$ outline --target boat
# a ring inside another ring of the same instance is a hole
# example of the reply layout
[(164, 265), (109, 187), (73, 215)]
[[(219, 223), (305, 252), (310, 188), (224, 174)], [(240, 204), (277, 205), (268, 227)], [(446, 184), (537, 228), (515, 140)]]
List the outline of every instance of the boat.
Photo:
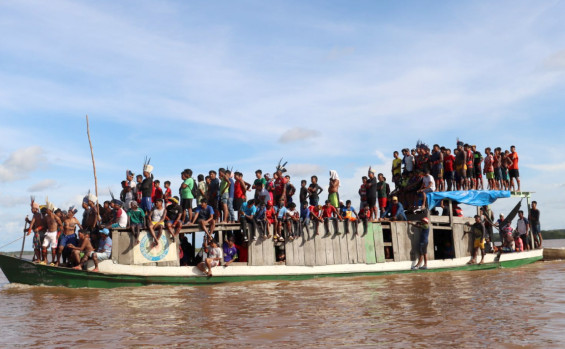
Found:
[[(461, 270), (466, 271), (517, 267), (538, 261), (543, 258), (543, 249), (533, 249), (524, 252), (502, 253), (487, 253), (483, 264), (468, 264), (473, 248), (468, 225), (474, 222), (473, 218), (452, 216), (451, 200), (479, 207), (505, 197), (526, 198), (529, 208), (530, 192), (477, 191), (449, 192), (428, 193), (428, 203), (434, 204), (444, 199), (449, 199), (449, 216), (431, 216), (429, 209), (409, 217), (410, 220), (419, 220), (423, 217), (428, 217), (430, 226), (427, 269), (413, 269), (416, 262), (421, 229), (404, 221), (379, 221), (360, 223), (356, 232), (352, 228), (349, 234), (336, 234), (336, 229), (344, 231), (343, 223), (328, 226), (328, 234), (315, 235), (311, 229), (292, 241), (276, 242), (271, 239), (261, 239), (248, 243), (248, 262), (235, 262), (227, 267), (223, 265), (213, 268), (213, 276), (206, 276), (194, 266), (180, 266), (178, 243), (163, 234), (158, 248), (152, 248), (147, 231), (142, 231), (140, 244), (135, 244), (129, 230), (116, 228), (111, 231), (113, 241), (112, 258), (99, 263), (99, 272), (90, 271), (93, 265), (84, 270), (38, 264), (24, 259), (0, 254), (0, 267), (10, 282), (31, 285), (59, 286), (75, 288), (105, 288), (156, 285), (206, 285), (235, 282), (270, 280), (300, 280), (325, 277), (347, 277), (372, 276), (392, 274), (441, 272)], [(219, 224), (216, 229), (220, 247), (226, 231), (239, 231), (239, 224)], [(192, 235), (193, 247), (199, 230), (196, 226), (185, 226), (180, 232)], [(276, 262), (275, 248), (284, 249), (286, 257), (284, 262)], [(450, 244), (452, 253), (447, 254), (441, 249)]]

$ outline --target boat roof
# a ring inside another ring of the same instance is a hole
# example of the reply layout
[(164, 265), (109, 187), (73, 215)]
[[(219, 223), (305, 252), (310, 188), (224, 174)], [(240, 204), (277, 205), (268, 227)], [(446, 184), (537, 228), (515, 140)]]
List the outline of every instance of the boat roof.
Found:
[(521, 197), (525, 197), (525, 193), (529, 196), (529, 192), (516, 192), (493, 190), (470, 190), (466, 191), (458, 191), (436, 192), (427, 193), (427, 200), (429, 208), (432, 209), (440, 204), (442, 200), (449, 199), (461, 203), (473, 206), (481, 206), (490, 205), (500, 198)]

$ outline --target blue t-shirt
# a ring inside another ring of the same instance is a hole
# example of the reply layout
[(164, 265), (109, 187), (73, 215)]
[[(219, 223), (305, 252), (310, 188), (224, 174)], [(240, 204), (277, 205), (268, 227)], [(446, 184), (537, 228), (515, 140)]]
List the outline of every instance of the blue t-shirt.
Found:
[(266, 208), (264, 207), (259, 207), (256, 211), (255, 218), (258, 220), (264, 220), (265, 218)]
[(98, 252), (102, 252), (102, 250), (109, 256), (110, 256), (112, 249), (112, 240), (108, 235), (107, 238), (105, 240), (101, 239), (99, 241), (99, 245)]
[(304, 208), (301, 208), (300, 211), (300, 218), (304, 219), (308, 219), (310, 216), (310, 211), (308, 207)]
[(256, 212), (257, 209), (255, 205), (250, 206), (249, 207), (247, 202), (244, 202), (242, 205), (242, 210), (246, 215), (250, 216), (254, 216)]
[(278, 216), (276, 216), (280, 219), (281, 219), (286, 215), (287, 209), (287, 208), (283, 206), (284, 207), (278, 208)]
[(232, 178), (230, 178), (229, 181), (230, 181), (229, 192), (229, 198), (233, 199), (234, 197), (234, 188), (235, 180)]
[(230, 248), (228, 244), (226, 243), (224, 243), (223, 250), (224, 258), (224, 262), (228, 262), (234, 259), (237, 255), (237, 249), (234, 244), (234, 246)]
[(201, 205), (198, 205), (195, 211), (199, 213), (199, 218), (201, 218), (205, 220), (207, 220), (214, 215), (214, 211), (210, 205), (207, 205), (206, 209), (203, 209)]

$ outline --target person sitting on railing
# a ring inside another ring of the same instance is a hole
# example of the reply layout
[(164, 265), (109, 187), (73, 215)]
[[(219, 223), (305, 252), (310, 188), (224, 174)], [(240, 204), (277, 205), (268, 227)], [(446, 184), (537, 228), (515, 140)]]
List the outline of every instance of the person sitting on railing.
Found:
[(149, 215), (147, 224), (149, 229), (149, 231), (153, 238), (153, 243), (152, 241), (151, 247), (159, 246), (159, 241), (162, 234), (163, 233), (164, 223), (166, 217), (165, 210), (162, 199), (158, 199), (155, 203), (155, 207), (151, 210)]
[(322, 206), (320, 205), (315, 206), (310, 204), (309, 208), (310, 214), (310, 219), (312, 220), (314, 228), (314, 233), (315, 235), (319, 235), (319, 224), (323, 222), (323, 218), (321, 218), (322, 210)]
[(201, 229), (205, 232), (207, 236), (211, 239), (215, 228), (214, 211), (212, 207), (208, 203), (207, 199), (203, 198), (200, 203), (200, 205), (196, 208), (194, 217), (193, 218), (192, 224), (198, 224)]
[(93, 271), (98, 272), (98, 263), (105, 260), (109, 260), (111, 258), (112, 248), (112, 240), (109, 236), (109, 230), (105, 228), (100, 230), (101, 237), (99, 242), (97, 251), (92, 253), (89, 257), (92, 258), (95, 264), (95, 268)]
[(267, 234), (270, 239), (271, 235), (270, 233), (271, 229), (273, 229), (273, 233), (275, 233), (275, 228), (277, 221), (277, 213), (274, 207), (273, 206), (273, 201), (269, 200), (267, 203), (266, 212), (265, 210), (265, 215), (267, 226), (266, 225), (267, 233)]
[(288, 234), (286, 238), (291, 241), (295, 239), (299, 235), (300, 221), (300, 216), (299, 212), (296, 208), (296, 204), (294, 202), (290, 202), (289, 207), (286, 213), (287, 228)]
[(266, 207), (264, 203), (259, 203), (258, 207), (254, 216), (254, 219), (256, 222), (261, 228), (263, 238), (267, 239), (271, 237), (271, 235), (269, 234), (266, 217), (266, 211), (267, 211)]
[[(241, 228), (244, 238), (244, 240), (248, 241), (248, 239), (252, 239), (252, 241), (257, 241), (257, 225), (254, 217), (257, 211), (257, 208), (253, 199), (243, 203), (240, 213), (241, 221), (240, 219)], [(252, 225), (251, 226), (251, 232), (248, 228), (248, 224)]]
[(322, 208), (322, 217), (324, 221), (324, 226), (326, 231), (325, 236), (330, 236), (329, 221), (333, 221), (336, 235), (340, 235), (338, 221), (342, 221), (342, 218), (334, 205), (331, 204), (330, 200), (326, 200), (325, 204)]
[(129, 225), (132, 233), (136, 240), (136, 244), (139, 244), (140, 242), (139, 238), (140, 230), (145, 228), (145, 213), (142, 209), (138, 207), (138, 203), (135, 200), (130, 203), (130, 209), (127, 213), (129, 220)]
[(383, 214), (382, 213), (381, 219), (385, 220), (396, 221), (407, 221), (407, 218), (405, 214), (403, 205), (399, 202), (398, 197), (394, 196), (393, 195), (391, 203), (387, 208)]
[(127, 227), (127, 223), (128, 217), (126, 211), (122, 208), (123, 204), (123, 202), (117, 199), (113, 199), (112, 202), (112, 207), (114, 210), (114, 219), (111, 228), (125, 228)]
[(236, 247), (235, 246), (233, 237), (229, 237), (224, 243), (223, 246), (224, 266), (226, 267), (228, 266), (236, 260), (238, 259), (238, 251)]
[(285, 223), (287, 218), (286, 217), (287, 208), (285, 206), (284, 199), (282, 199), (278, 202), (278, 206), (274, 207), (277, 213), (277, 217), (275, 229), (274, 238), (275, 240), (284, 241), (284, 238), (282, 232)]
[[(100, 209), (100, 216), (101, 220), (100, 223), (102, 227), (111, 227), (114, 217), (114, 213), (112, 209), (112, 206), (110, 201), (104, 201), (103, 205)], [(131, 206), (126, 207), (129, 209)]]
[[(305, 227), (309, 238), (310, 234), (309, 226), (310, 222), (310, 213), (311, 213), (308, 207), (308, 202), (305, 200), (301, 202), (300, 217), (300, 230), (299, 234), (303, 234), (303, 230)], [(304, 183), (306, 182), (305, 180)]]
[(166, 226), (174, 242), (176, 236), (179, 234), (182, 227), (182, 222), (181, 220), (183, 216), (183, 212), (184, 212), (183, 208), (179, 203), (179, 199), (177, 196), (170, 198), (169, 203), (166, 208)]
[(359, 217), (355, 209), (352, 205), (351, 200), (346, 200), (346, 205), (343, 207), (341, 215), (344, 220), (345, 231), (345, 235), (349, 233), (349, 224), (351, 223), (352, 227), (354, 227), (354, 233), (357, 234), (358, 232), (358, 223)]

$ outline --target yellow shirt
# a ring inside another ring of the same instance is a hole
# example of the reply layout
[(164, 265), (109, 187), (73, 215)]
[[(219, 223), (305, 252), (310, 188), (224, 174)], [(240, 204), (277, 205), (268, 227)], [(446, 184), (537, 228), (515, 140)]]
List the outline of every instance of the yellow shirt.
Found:
[[(393, 175), (400, 175), (401, 173), (401, 167), (402, 159), (398, 158), (395, 159), (394, 158), (392, 163), (393, 167)], [(394, 168), (397, 167), (399, 168)]]

